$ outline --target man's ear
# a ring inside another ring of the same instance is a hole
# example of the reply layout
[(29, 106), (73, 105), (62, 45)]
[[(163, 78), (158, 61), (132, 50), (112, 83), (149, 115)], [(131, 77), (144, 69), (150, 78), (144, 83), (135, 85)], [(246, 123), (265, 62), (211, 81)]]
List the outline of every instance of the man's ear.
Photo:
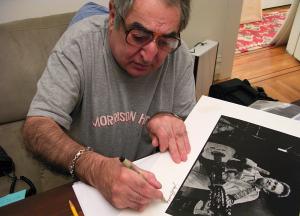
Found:
[(113, 27), (114, 29), (115, 16), (116, 18), (116, 12), (114, 4), (113, 4), (111, 0), (109, 3), (109, 28), (111, 31)]

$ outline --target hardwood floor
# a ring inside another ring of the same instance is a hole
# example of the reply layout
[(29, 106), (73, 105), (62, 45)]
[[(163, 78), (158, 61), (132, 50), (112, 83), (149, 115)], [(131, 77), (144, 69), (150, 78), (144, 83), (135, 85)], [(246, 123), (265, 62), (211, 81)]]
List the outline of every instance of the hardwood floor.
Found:
[(253, 86), (263, 87), (267, 95), (282, 102), (290, 103), (300, 99), (300, 62), (286, 52), (285, 47), (267, 47), (269, 48), (264, 48), (245, 53), (237, 54), (234, 59), (232, 75), (231, 78), (248, 79)]
[[(237, 54), (235, 55), (232, 74), (231, 78), (248, 79), (253, 86), (263, 87), (268, 96), (269, 96), (280, 101), (289, 103), (300, 99), (300, 62), (286, 52), (285, 45), (281, 47), (268, 47), (248, 52)], [(271, 12), (275, 11), (288, 10), (290, 6), (286, 6), (268, 9), (262, 12)]]

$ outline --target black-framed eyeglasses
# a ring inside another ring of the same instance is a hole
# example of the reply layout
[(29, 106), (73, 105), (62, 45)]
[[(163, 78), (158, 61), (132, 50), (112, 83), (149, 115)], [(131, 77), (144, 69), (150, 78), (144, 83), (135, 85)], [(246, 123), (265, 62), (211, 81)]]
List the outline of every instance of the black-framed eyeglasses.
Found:
[(140, 25), (134, 25), (128, 29), (125, 22), (124, 18), (120, 15), (119, 15), (121, 19), (125, 34), (126, 34), (125, 38), (127, 43), (138, 48), (141, 48), (154, 41), (159, 49), (164, 51), (168, 53), (173, 53), (181, 44), (181, 39), (178, 37), (172, 34), (168, 35), (164, 35), (147, 30), (147, 29)]

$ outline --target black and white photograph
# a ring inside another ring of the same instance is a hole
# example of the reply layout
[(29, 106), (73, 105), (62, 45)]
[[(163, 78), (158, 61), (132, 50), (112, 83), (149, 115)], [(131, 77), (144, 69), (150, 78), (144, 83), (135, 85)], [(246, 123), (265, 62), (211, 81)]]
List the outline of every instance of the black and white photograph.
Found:
[(297, 120), (299, 120), (300, 122), (300, 106), (296, 105), (297, 104), (286, 103), (277, 101), (257, 100), (249, 106), (249, 107), (261, 110), (283, 116)]
[(300, 207), (300, 138), (241, 120), (225, 116), (221, 116), (209, 138), (178, 191), (168, 207), (165, 213), (175, 216), (204, 215), (225, 216), (229, 215), (236, 216), (251, 216), (255, 215), (266, 216), (298, 216)]

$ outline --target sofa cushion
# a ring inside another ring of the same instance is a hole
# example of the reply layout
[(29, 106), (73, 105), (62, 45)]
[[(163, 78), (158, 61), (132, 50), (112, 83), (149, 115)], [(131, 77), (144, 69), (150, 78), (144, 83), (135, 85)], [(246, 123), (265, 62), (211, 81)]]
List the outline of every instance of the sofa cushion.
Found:
[(1, 49), (0, 62), (1, 67), (0, 92), (0, 124), (21, 120), (25, 118), (33, 96), (34, 96), (36, 89), (36, 84), (44, 69), (49, 55), (52, 49), (68, 25), (68, 24), (74, 13), (67, 13), (69, 14), (56, 15), (38, 18), (29, 19), (2, 24), (0, 24), (0, 45)]
[[(0, 24), (0, 45), (1, 49), (0, 60), (0, 120), (0, 144), (14, 161), (16, 168), (16, 174), (18, 177), (22, 175), (30, 179), (36, 187), (38, 192), (44, 191), (70, 181), (70, 178), (48, 170), (44, 165), (34, 158), (25, 148), (21, 132), (22, 127), (32, 99), (36, 91), (36, 84), (46, 65), (49, 54), (60, 37), (68, 25), (74, 13), (67, 13), (69, 14), (55, 15), (46, 17), (36, 18)], [(12, 180), (8, 177), (0, 177), (0, 196), (8, 193)], [(18, 181), (16, 185), (16, 192), (20, 189), (29, 188), (24, 182)]]

